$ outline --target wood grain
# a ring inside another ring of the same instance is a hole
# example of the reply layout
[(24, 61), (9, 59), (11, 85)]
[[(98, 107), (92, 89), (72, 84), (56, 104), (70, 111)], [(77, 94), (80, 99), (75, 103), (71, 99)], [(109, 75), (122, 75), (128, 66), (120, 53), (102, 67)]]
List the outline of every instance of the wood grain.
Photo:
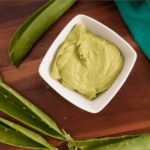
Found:
[[(0, 1), (0, 73), (5, 83), (14, 89), (38, 107), (55, 120), (59, 127), (65, 129), (71, 136), (77, 140), (82, 140), (90, 138), (95, 138), (107, 136), (113, 136), (129, 134), (150, 133), (150, 63), (146, 56), (143, 53), (133, 38), (129, 30), (122, 19), (117, 7), (113, 1), (78, 1), (47, 30), (34, 46), (18, 69), (12, 65), (8, 53), (8, 49), (11, 38), (15, 32), (28, 17), (48, 1), (49, 0), (45, 0), (41, 1)], [(43, 57), (55, 39), (68, 22), (75, 16), (79, 14), (84, 14), (93, 18), (104, 24), (116, 32), (130, 44), (135, 50), (138, 56), (134, 67), (125, 83), (113, 99), (101, 112), (94, 114), (89, 113), (78, 108), (67, 101), (58, 94), (39, 76), (38, 69)], [(51, 143), (58, 147), (61, 150), (66, 150), (68, 149), (65, 143), (58, 146), (59, 141), (41, 134), (45, 138)], [(5, 144), (0, 143), (0, 150), (24, 150), (26, 149), (13, 147)], [(22, 125), (21, 123), (1, 112), (0, 113), (0, 117), (8, 119)]]

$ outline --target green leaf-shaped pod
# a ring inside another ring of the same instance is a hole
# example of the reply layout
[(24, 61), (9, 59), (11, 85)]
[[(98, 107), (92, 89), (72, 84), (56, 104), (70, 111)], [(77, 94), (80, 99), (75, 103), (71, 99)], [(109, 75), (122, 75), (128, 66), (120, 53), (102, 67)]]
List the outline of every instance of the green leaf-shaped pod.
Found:
[(0, 142), (14, 146), (22, 147), (24, 148), (37, 149), (54, 150), (58, 150), (57, 148), (50, 144), (43, 138), (39, 135), (34, 132), (23, 127), (14, 123), (9, 121), (2, 118), (0, 118)]
[(6, 113), (16, 119), (20, 121), (34, 129), (37, 130), (42, 133), (58, 139), (65, 140), (66, 140), (66, 138), (64, 134), (60, 131), (56, 123), (48, 116), (34, 105), (11, 88), (2, 82), (2, 80), (0, 80), (0, 110)]
[(12, 64), (15, 64), (18, 68), (23, 59), (29, 51), (34, 44), (47, 29), (70, 7), (71, 7), (76, 0), (51, 0), (42, 7), (31, 16), (18, 30), (13, 37), (10, 43), (9, 50), (9, 54)]
[(114, 143), (116, 144), (111, 144), (106, 146), (98, 147), (94, 149), (91, 150), (109, 150), (107, 149), (112, 150), (150, 150), (150, 134), (143, 134), (138, 137), (136, 137), (129, 139), (123, 140), (122, 142)]
[(97, 139), (90, 139), (82, 141), (74, 141), (75, 146), (76, 148), (80, 148), (82, 150), (146, 150), (150, 149), (150, 134), (141, 134), (139, 135), (130, 135), (115, 137), (109, 137)]

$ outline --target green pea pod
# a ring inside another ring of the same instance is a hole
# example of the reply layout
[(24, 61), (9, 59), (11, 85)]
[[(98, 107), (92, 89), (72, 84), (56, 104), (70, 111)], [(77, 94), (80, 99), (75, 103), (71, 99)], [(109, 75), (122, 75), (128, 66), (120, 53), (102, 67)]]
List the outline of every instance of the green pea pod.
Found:
[(94, 149), (91, 150), (109, 150), (107, 149), (112, 150), (150, 150), (150, 134), (141, 134), (143, 135), (139, 135), (139, 137), (135, 137), (130, 139), (127, 139), (117, 143), (108, 145), (106, 146), (98, 147)]
[(14, 146), (26, 148), (35, 149), (55, 150), (59, 150), (57, 148), (50, 144), (43, 138), (39, 135), (34, 132), (23, 127), (14, 123), (9, 121), (2, 118), (0, 118), (0, 142)]
[(70, 7), (74, 4), (76, 0), (51, 0), (42, 7), (31, 16), (18, 30), (13, 37), (10, 43), (9, 50), (9, 54), (12, 64), (15, 64), (18, 68), (23, 59), (29, 51), (34, 44), (47, 29)]
[(11, 88), (2, 82), (1, 76), (0, 78), (0, 110), (6, 113), (16, 119), (20, 121), (34, 129), (45, 134), (58, 139), (65, 140), (66, 140), (65, 134), (61, 132), (58, 127), (56, 123), (48, 116), (34, 105), (26, 99), (24, 98)]
[(150, 149), (150, 134), (142, 134), (138, 135), (130, 135), (115, 137), (109, 137), (97, 139), (90, 139), (82, 141), (74, 141), (74, 144), (76, 148), (80, 148), (82, 150), (137, 150), (146, 150)]

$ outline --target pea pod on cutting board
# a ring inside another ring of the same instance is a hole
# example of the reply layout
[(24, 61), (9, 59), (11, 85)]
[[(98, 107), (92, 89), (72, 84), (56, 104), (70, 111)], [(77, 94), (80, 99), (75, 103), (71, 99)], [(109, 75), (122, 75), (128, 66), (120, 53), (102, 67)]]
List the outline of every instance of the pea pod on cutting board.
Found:
[(24, 148), (37, 149), (54, 150), (58, 150), (57, 148), (50, 144), (44, 139), (39, 135), (34, 132), (23, 127), (14, 123), (9, 121), (2, 118), (0, 118), (0, 142), (14, 146), (22, 147)]
[(13, 37), (10, 43), (9, 50), (9, 54), (12, 64), (15, 64), (18, 68), (23, 59), (29, 51), (34, 44), (47, 29), (70, 7), (74, 4), (76, 0), (51, 0), (47, 3), (32, 15), (18, 30)]
[(60, 131), (56, 123), (48, 116), (34, 105), (11, 88), (2, 82), (1, 76), (0, 78), (0, 110), (11, 116), (16, 119), (29, 126), (34, 129), (47, 135), (58, 139), (65, 140), (66, 140), (66, 138), (63, 132)]
[(74, 141), (74, 144), (76, 148), (80, 148), (82, 150), (149, 150), (150, 148), (150, 134), (140, 134), (138, 135), (130, 135), (115, 137), (109, 137), (97, 139), (90, 139), (82, 141)]

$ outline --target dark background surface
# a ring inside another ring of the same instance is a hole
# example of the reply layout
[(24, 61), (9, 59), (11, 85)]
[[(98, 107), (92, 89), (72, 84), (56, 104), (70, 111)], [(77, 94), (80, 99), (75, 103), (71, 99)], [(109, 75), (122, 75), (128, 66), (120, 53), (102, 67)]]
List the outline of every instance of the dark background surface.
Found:
[[(61, 129), (65, 129), (71, 136), (77, 140), (82, 140), (90, 138), (95, 138), (109, 136), (114, 136), (130, 134), (150, 133), (150, 63), (146, 56), (143, 53), (133, 38), (129, 30), (122, 19), (117, 7), (113, 1), (78, 1), (47, 30), (34, 46), (18, 69), (12, 65), (8, 53), (8, 49), (10, 41), (13, 35), (26, 19), (48, 1), (46, 0), (42, 1), (1, 1), (0, 4), (0, 74), (2, 77), (4, 82), (22, 95), (38, 107), (52, 118), (58, 125)], [(123, 86), (112, 100), (101, 112), (94, 114), (89, 113), (78, 108), (67, 101), (54, 91), (40, 76), (38, 72), (38, 69), (41, 62), (48, 49), (61, 31), (72, 18), (79, 14), (84, 14), (97, 20), (110, 28), (120, 35), (124, 39), (134, 48), (137, 53), (137, 60), (133, 69)], [(58, 147), (61, 150), (66, 150), (68, 149), (65, 143), (58, 145), (59, 140), (56, 140), (42, 134), (41, 135), (51, 143)], [(18, 148), (0, 143), (0, 150), (25, 150), (22, 148)], [(2, 117), (19, 124), (24, 125), (12, 118), (1, 112), (0, 113), (0, 117)]]

